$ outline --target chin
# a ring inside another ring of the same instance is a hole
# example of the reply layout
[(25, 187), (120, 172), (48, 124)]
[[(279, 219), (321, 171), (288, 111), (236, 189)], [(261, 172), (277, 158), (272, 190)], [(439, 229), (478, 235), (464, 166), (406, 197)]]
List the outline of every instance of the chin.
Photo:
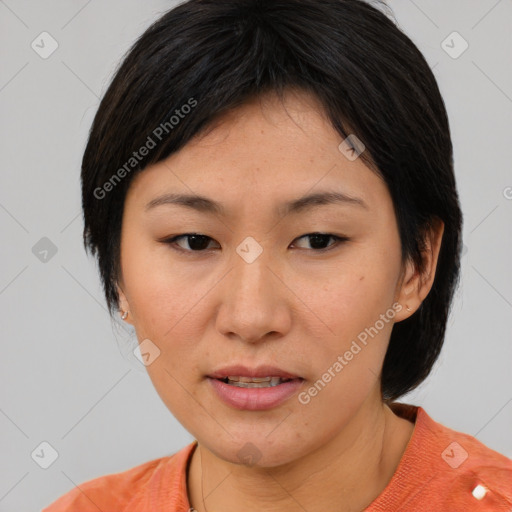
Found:
[(282, 439), (275, 436), (271, 440), (267, 435), (266, 431), (259, 434), (239, 433), (233, 435), (233, 437), (227, 434), (221, 440), (217, 437), (203, 441), (198, 437), (199, 444), (210, 451), (217, 457), (227, 462), (241, 466), (265, 468), (281, 466), (290, 463), (304, 455), (305, 446), (301, 444), (301, 452), (298, 452), (298, 443), (294, 435), (285, 435)]

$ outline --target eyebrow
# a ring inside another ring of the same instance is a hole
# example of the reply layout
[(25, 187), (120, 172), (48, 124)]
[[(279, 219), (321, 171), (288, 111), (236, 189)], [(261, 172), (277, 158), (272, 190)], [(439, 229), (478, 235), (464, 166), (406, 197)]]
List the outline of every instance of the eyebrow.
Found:
[[(298, 199), (289, 201), (284, 203), (277, 208), (276, 213), (279, 216), (283, 216), (308, 211), (316, 206), (338, 204), (353, 205), (368, 209), (368, 205), (361, 198), (348, 195), (342, 192), (326, 191), (311, 194)], [(176, 205), (184, 207), (204, 213), (210, 213), (222, 216), (226, 216), (226, 211), (222, 204), (204, 196), (189, 194), (181, 194), (167, 193), (152, 200), (146, 204), (145, 209), (147, 211), (162, 205)]]

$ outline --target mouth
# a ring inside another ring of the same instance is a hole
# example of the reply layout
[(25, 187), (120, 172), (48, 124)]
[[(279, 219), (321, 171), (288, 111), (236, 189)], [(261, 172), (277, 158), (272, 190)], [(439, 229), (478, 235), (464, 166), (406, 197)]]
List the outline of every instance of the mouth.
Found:
[(235, 387), (246, 388), (261, 388), (274, 387), (293, 380), (304, 380), (300, 377), (294, 378), (284, 378), (275, 376), (259, 377), (229, 376), (228, 377), (215, 379), (224, 383)]
[(293, 380), (304, 380), (302, 377), (271, 365), (262, 365), (252, 368), (238, 364), (218, 369), (207, 376), (208, 378), (218, 380), (231, 386), (246, 388), (255, 388), (274, 387)]
[(271, 409), (280, 405), (297, 393), (303, 385), (305, 379), (297, 375), (273, 366), (265, 365), (252, 368), (242, 365), (232, 365), (215, 371), (206, 377), (217, 397), (221, 399), (224, 403), (236, 409), (243, 410), (261, 411)]

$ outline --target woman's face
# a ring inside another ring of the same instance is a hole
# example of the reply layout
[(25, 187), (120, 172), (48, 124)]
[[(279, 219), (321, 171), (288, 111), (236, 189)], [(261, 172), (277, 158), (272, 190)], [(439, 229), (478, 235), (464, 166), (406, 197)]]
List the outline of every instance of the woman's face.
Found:
[[(199, 443), (222, 459), (238, 463), (250, 453), (259, 465), (275, 466), (300, 458), (335, 438), (362, 409), (380, 404), (379, 377), (393, 323), (410, 315), (396, 303), (401, 299), (401, 255), (399, 235), (391, 197), (384, 182), (358, 159), (348, 158), (338, 147), (343, 140), (320, 113), (320, 107), (306, 94), (287, 95), (286, 111), (277, 99), (268, 96), (262, 106), (256, 100), (227, 115), (215, 129), (158, 164), (149, 167), (135, 178), (127, 195), (122, 226), (120, 304), (135, 327), (151, 380), (166, 406)], [(250, 389), (222, 383), (208, 377), (229, 365), (243, 365), (251, 370), (270, 365), (301, 379), (290, 383), (262, 389)], [(326, 203), (312, 201), (287, 211), (285, 205), (313, 194), (341, 193), (356, 199)], [(188, 205), (156, 200), (170, 194), (203, 196), (206, 201), (188, 201)], [(216, 391), (217, 386), (225, 390), (236, 402), (225, 401)], [(173, 237), (193, 233), (202, 237), (183, 237), (168, 243)]]

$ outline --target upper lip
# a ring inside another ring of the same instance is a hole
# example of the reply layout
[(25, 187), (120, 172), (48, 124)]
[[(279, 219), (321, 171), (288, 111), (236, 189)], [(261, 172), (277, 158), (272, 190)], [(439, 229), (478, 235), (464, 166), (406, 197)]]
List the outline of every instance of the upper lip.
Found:
[(265, 377), (277, 377), (290, 379), (301, 378), (301, 377), (270, 365), (262, 365), (255, 368), (250, 368), (243, 365), (233, 365), (231, 366), (224, 367), (208, 375), (208, 377), (219, 379), (223, 379), (229, 376), (254, 377), (264, 378)]

